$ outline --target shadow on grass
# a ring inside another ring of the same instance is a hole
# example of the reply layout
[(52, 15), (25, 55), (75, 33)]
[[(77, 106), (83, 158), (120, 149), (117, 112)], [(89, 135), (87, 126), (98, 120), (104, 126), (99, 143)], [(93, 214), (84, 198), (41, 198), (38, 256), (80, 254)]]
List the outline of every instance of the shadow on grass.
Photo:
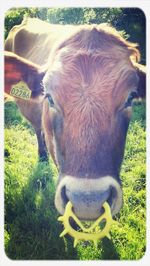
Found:
[(112, 240), (110, 240), (106, 238), (105, 238), (101, 240), (103, 241), (102, 242), (101, 244), (102, 248), (101, 259), (104, 260), (120, 260), (120, 256), (117, 252), (113, 243)]
[[(16, 260), (77, 260), (81, 259), (77, 251), (73, 246), (73, 239), (68, 235), (64, 238), (60, 238), (59, 236), (63, 229), (63, 227), (57, 220), (58, 214), (54, 205), (55, 185), (52, 177), (53, 173), (50, 163), (37, 162), (37, 164), (28, 178), (28, 183), (21, 190), (19, 196), (17, 193), (13, 195), (14, 199), (13, 201), (5, 201), (6, 216), (5, 220), (6, 226), (6, 232), (5, 248), (7, 256), (11, 259)], [(97, 249), (95, 259), (104, 260), (119, 260), (119, 257), (112, 242), (106, 238), (101, 241), (101, 253)], [(89, 248), (89, 252), (93, 252)]]
[(54, 203), (55, 184), (52, 178), (52, 171), (49, 163), (41, 163), (39, 162), (28, 179), (29, 180), (27, 185), (23, 187), (19, 195), (14, 195), (15, 199), (12, 205), (5, 200), (6, 216), (5, 220), (6, 226), (7, 238), (6, 236), (5, 247), (6, 254), (10, 259), (17, 260), (56, 260), (71, 259), (69, 260), (77, 259), (76, 251), (73, 247), (71, 239), (60, 238), (59, 235), (62, 231), (62, 227), (57, 220), (58, 214), (55, 208)]

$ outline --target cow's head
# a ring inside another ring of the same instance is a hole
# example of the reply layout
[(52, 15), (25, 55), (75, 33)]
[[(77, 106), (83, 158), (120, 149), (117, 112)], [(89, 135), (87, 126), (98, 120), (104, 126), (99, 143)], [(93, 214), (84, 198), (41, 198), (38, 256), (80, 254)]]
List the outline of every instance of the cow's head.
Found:
[[(132, 100), (139, 93), (140, 96), (145, 93), (145, 71), (142, 66), (136, 63), (139, 53), (135, 45), (126, 41), (113, 29), (106, 26), (89, 26), (82, 28), (62, 43), (54, 50), (50, 60), (48, 69), (43, 80), (45, 91), (45, 96), (43, 102), (43, 126), (47, 147), (52, 156), (57, 163), (59, 170), (59, 176), (55, 199), (55, 205), (59, 212), (63, 214), (67, 202), (70, 200), (74, 207), (74, 211), (79, 218), (89, 220), (96, 219), (100, 214), (103, 203), (106, 201), (110, 204), (113, 216), (120, 210), (122, 203), (122, 195), (121, 182), (119, 176), (120, 168), (123, 157), (126, 136), (132, 109)], [(41, 75), (39, 70), (38, 78)]]

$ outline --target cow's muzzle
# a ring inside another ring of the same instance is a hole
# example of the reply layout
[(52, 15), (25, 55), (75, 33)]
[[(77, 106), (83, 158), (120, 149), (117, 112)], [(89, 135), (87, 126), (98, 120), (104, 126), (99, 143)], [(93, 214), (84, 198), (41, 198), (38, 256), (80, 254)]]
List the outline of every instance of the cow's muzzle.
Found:
[(122, 205), (122, 190), (120, 185), (113, 177), (109, 176), (102, 177), (98, 179), (80, 178), (69, 176), (65, 176), (60, 182), (57, 188), (55, 198), (55, 203), (56, 207), (60, 214), (64, 214), (65, 207), (68, 201), (71, 201), (73, 206), (74, 212), (79, 219), (84, 220), (93, 220), (98, 218), (102, 212), (102, 206), (105, 201), (107, 201), (111, 208), (112, 215), (118, 213)]

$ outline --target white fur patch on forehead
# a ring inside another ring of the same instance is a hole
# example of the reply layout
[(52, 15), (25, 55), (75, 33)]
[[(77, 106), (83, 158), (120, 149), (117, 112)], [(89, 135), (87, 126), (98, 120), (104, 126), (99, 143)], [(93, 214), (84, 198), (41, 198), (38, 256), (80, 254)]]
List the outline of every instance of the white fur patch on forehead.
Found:
[(53, 90), (60, 84), (59, 75), (59, 71), (60, 65), (57, 66), (57, 71), (53, 71), (53, 73), (51, 70), (47, 71), (45, 75), (43, 80), (43, 84), (45, 92), (45, 93), (49, 93)]
[(52, 54), (48, 63), (47, 71), (43, 79), (43, 86), (44, 84), (45, 92), (47, 93), (54, 89), (60, 84), (59, 74), (62, 72), (63, 72), (63, 63), (61, 59), (62, 56), (68, 53), (69, 48), (63, 48), (62, 50), (61, 48), (61, 53), (56, 53), (54, 57), (54, 52), (52, 52)]
[[(60, 78), (60, 74), (64, 73), (64, 66), (63, 57), (67, 57), (67, 54), (69, 54), (69, 58), (71, 53), (70, 49), (68, 48), (65, 48), (61, 49), (60, 53), (58, 52), (55, 57), (53, 61), (52, 57), (53, 58), (53, 54), (52, 56), (51, 60), (50, 58), (48, 65), (48, 69), (43, 79), (43, 85), (45, 89), (45, 93), (49, 93), (54, 90), (55, 90), (55, 88), (59, 87), (61, 83)], [(70, 51), (70, 53), (69, 52)]]

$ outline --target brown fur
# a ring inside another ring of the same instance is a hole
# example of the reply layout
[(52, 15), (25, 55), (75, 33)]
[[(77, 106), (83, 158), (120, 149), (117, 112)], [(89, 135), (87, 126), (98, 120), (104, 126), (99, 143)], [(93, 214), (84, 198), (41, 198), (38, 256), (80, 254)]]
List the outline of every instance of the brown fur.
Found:
[[(107, 25), (85, 25), (75, 26), (51, 25), (37, 19), (27, 19), (19, 26), (13, 28), (7, 38), (5, 48), (15, 53), (11, 55), (7, 54), (5, 66), (6, 70), (6, 90), (8, 94), (12, 85), (23, 79), (32, 92), (32, 97), (29, 101), (15, 99), (22, 113), (32, 124), (35, 129), (37, 137), (40, 157), (47, 158), (43, 133), (44, 132), (47, 148), (59, 170), (59, 178), (55, 198), (55, 205), (59, 212), (63, 214), (66, 203), (69, 199), (74, 207), (75, 214), (81, 219), (96, 219), (99, 215), (103, 202), (107, 201), (111, 207), (112, 215), (120, 210), (122, 203), (122, 192), (119, 175), (124, 152), (126, 136), (131, 115), (131, 107), (127, 107), (126, 102), (130, 93), (135, 89), (142, 97), (145, 93), (145, 70), (137, 61), (141, 58), (136, 45), (124, 40), (116, 30)], [(44, 98), (42, 82), (45, 89), (45, 96)]]
[[(97, 146), (103, 147), (105, 136), (113, 136), (115, 126), (117, 126), (116, 113), (123, 105), (136, 80), (135, 73), (137, 69), (136, 61), (140, 56), (137, 49), (137, 45), (124, 40), (116, 30), (106, 24), (96, 25), (65, 26), (59, 25), (50, 25), (37, 19), (28, 19), (11, 31), (6, 41), (6, 49), (13, 51), (21, 56), (9, 55), (8, 64), (6, 62), (6, 92), (9, 93), (11, 84), (23, 79), (32, 91), (32, 97), (35, 96), (35, 102), (37, 102), (37, 107), (33, 110), (32, 99), (25, 104), (21, 100), (17, 100), (18, 105), (23, 113), (36, 128), (41, 128), (41, 122), (34, 121), (41, 121), (41, 115), (42, 111), (37, 111), (43, 104), (43, 100), (39, 100), (37, 95), (42, 94), (41, 82), (44, 75), (43, 68), (35, 64), (44, 65), (44, 69), (48, 69), (45, 80), (45, 84), (47, 92), (53, 95), (57, 112), (52, 115), (47, 111), (43, 110), (43, 121), (48, 146), (53, 158), (64, 165), (60, 168), (66, 167), (64, 161), (71, 157), (71, 147), (78, 155), (79, 164), (84, 164), (89, 153), (93, 154), (97, 152)], [(60, 127), (55, 138), (55, 148), (52, 140), (55, 134), (53, 126)], [(67, 141), (71, 143), (67, 149)], [(71, 164), (75, 164), (76, 157)], [(21, 55), (29, 60), (22, 59)], [(34, 119), (38, 115), (40, 119)], [(99, 145), (96, 144), (99, 138)], [(108, 144), (113, 141), (108, 140)], [(56, 156), (61, 159), (55, 158)]]
[[(114, 162), (110, 155), (116, 146), (120, 146), (119, 156), (122, 158), (126, 131), (125, 129), (121, 140), (118, 134), (118, 140), (113, 140), (114, 129), (117, 125), (116, 112), (124, 103), (129, 93), (136, 84), (136, 72), (132, 64), (130, 56), (135, 60), (139, 57), (139, 53), (135, 45), (126, 41), (115, 32), (115, 36), (112, 32), (105, 31), (104, 27), (88, 26), (73, 35), (55, 50), (56, 58), (52, 57), (50, 61), (53, 65), (49, 69), (45, 84), (47, 88), (47, 92), (51, 94), (60, 108), (64, 118), (62, 131), (57, 142), (58, 149), (64, 156), (62, 171), (67, 174), (79, 176), (87, 175), (100, 176), (105, 171), (112, 175), (117, 172)], [(117, 168), (120, 169), (120, 159)], [(110, 166), (106, 168), (106, 161)], [(121, 128), (117, 130), (121, 133)]]

